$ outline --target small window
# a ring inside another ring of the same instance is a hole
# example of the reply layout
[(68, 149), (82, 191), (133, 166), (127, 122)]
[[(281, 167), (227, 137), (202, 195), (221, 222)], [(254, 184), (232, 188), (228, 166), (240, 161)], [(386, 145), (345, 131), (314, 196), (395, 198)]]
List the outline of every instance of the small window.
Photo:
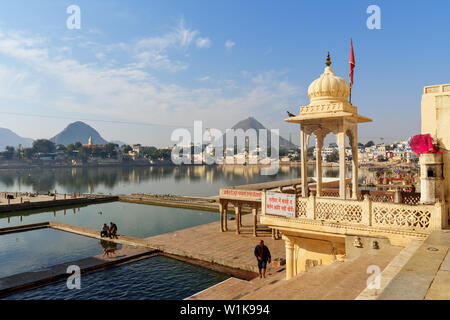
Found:
[(427, 177), (436, 177), (436, 174), (434, 169), (433, 168), (429, 168), (427, 172)]

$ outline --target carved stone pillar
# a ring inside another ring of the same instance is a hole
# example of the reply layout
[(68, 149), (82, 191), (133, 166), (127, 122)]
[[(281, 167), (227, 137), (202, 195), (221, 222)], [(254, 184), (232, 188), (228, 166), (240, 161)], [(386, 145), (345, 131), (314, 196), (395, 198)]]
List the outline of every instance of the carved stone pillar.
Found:
[(325, 137), (321, 134), (317, 134), (316, 137), (316, 172), (317, 176), (316, 181), (317, 179), (316, 188), (316, 196), (321, 198), (322, 194), (322, 150), (324, 138)]
[(302, 197), (306, 197), (307, 195), (308, 190), (307, 173), (307, 158), (308, 140), (309, 140), (307, 135), (305, 132), (303, 127), (301, 126), (300, 134), (301, 150), (301, 170), (302, 192)]
[(338, 145), (339, 151), (339, 194), (341, 199), (346, 199), (346, 192), (345, 188), (346, 176), (346, 171), (345, 150), (345, 133), (346, 132), (342, 131), (338, 133), (337, 138)]
[(358, 140), (357, 131), (357, 127), (356, 124), (354, 128), (352, 131), (351, 148), (352, 146), (352, 199), (357, 199), (358, 197), (359, 187), (358, 158)]

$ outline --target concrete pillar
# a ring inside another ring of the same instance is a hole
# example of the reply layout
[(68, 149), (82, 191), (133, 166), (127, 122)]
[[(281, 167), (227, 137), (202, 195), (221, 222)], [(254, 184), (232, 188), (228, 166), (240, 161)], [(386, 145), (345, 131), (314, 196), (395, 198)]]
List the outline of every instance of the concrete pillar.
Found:
[(227, 215), (228, 207), (228, 203), (225, 203), (224, 206), (224, 231), (228, 231), (227, 222), (228, 220)]
[(220, 223), (220, 231), (223, 232), (224, 232), (223, 223), (224, 225), (223, 221), (224, 223), (223, 219), (224, 207), (222, 202), (219, 203), (219, 207)]
[(302, 197), (306, 197), (307, 195), (308, 190), (307, 175), (307, 157), (308, 141), (307, 136), (302, 127), (301, 128), (300, 132), (301, 152), (301, 170), (302, 192)]
[(316, 138), (316, 170), (317, 174), (316, 181), (317, 179), (316, 190), (316, 196), (321, 198), (322, 194), (322, 150), (324, 138), (323, 135), (317, 135)]
[(294, 275), (294, 245), (292, 241), (288, 238), (284, 237), (286, 253), (286, 280), (287, 280), (291, 279)]
[(240, 225), (239, 218), (241, 209), (241, 205), (239, 203), (235, 203), (234, 206), (235, 212), (236, 230), (236, 234), (240, 235)]
[(345, 152), (345, 131), (340, 131), (337, 136), (339, 151), (339, 194), (341, 199), (346, 199), (345, 185), (346, 175), (346, 171)]
[(257, 234), (257, 209), (258, 211), (257, 205), (253, 205), (252, 211), (253, 219), (253, 234), (256, 238)]
[(262, 192), (263, 193), (261, 201), (261, 215), (265, 215), (266, 211), (266, 189), (263, 189)]

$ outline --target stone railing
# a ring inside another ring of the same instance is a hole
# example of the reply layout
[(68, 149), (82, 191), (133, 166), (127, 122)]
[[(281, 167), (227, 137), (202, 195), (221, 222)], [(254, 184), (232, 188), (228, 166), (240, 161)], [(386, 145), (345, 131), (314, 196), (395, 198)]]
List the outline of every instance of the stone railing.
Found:
[[(358, 199), (362, 201), (367, 194), (370, 199), (375, 202), (398, 203), (408, 204), (412, 205), (419, 204), (420, 200), (420, 193), (413, 192), (397, 191), (386, 191), (364, 190), (360, 190), (358, 194)], [(325, 188), (322, 191), (322, 198), (339, 198), (339, 189)], [(310, 190), (310, 195), (316, 195), (316, 189)], [(349, 187), (347, 192), (351, 192)], [(351, 195), (348, 196), (351, 198)]]
[(372, 201), (368, 195), (362, 200), (347, 200), (327, 198), (319, 198), (312, 195), (306, 198), (297, 197), (296, 202), (296, 218), (358, 225), (397, 229), (423, 231), (439, 230), (446, 226), (448, 220), (442, 203), (437, 203), (433, 205), (414, 204), (414, 205)]

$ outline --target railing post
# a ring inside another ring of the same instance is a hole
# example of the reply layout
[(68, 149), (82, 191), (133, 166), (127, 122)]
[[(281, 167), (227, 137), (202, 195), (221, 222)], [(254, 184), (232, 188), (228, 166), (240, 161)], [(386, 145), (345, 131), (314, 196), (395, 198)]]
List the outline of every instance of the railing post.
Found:
[(448, 225), (448, 219), (445, 208), (445, 203), (441, 202), (442, 201), (437, 201), (434, 205), (434, 207), (432, 211), (431, 222), (430, 224), (431, 230), (441, 230)]
[(394, 203), (402, 203), (403, 201), (402, 197), (402, 193), (399, 189), (396, 189), (395, 193), (394, 191)]
[(266, 215), (266, 189), (264, 189), (262, 190), (261, 207), (261, 215), (264, 216)]
[(364, 194), (364, 199), (362, 203), (362, 220), (361, 222), (363, 225), (370, 226), (372, 225), (372, 202), (368, 194), (366, 194), (365, 196)]
[(316, 211), (316, 196), (312, 195), (310, 195), (307, 200), (306, 207), (306, 218), (309, 219), (314, 220), (316, 215), (315, 213)]

